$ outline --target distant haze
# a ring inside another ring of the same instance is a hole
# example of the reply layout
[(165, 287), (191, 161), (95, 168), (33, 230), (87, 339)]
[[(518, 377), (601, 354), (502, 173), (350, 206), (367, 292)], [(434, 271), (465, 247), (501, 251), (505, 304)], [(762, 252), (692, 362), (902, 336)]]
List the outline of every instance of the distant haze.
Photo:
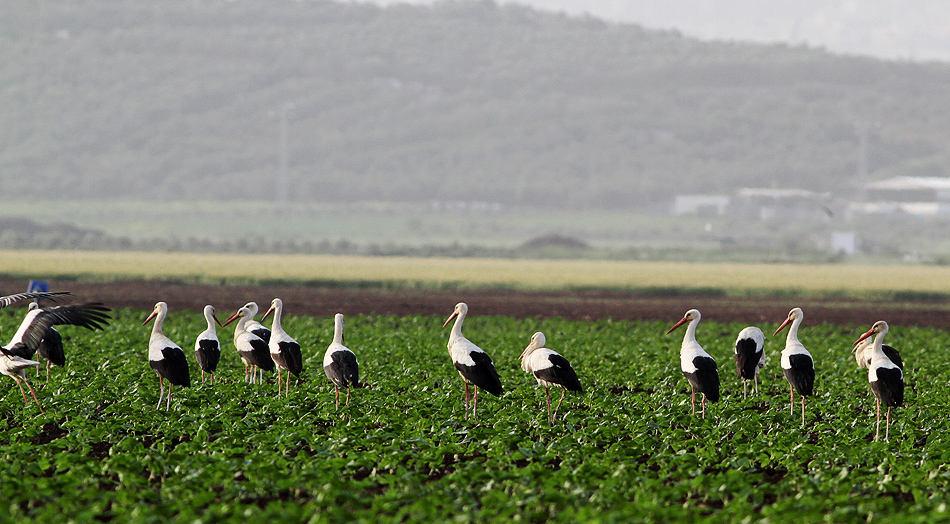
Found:
[[(773, 0), (521, 0), (514, 2), (500, 0), (498, 4), (513, 3), (528, 5), (540, 9), (578, 15), (585, 14), (610, 21), (634, 23), (650, 28), (678, 30), (686, 35), (708, 40), (730, 40), (756, 42), (779, 42), (825, 48), (833, 53), (867, 55), (881, 58), (923, 61), (950, 61), (950, 2), (939, 0), (922, 1), (892, 0), (859, 1), (853, 0), (800, 0), (796, 2)], [(434, 0), (409, 0), (408, 3), (431, 4)], [(380, 4), (402, 3), (395, 0), (374, 0)]]

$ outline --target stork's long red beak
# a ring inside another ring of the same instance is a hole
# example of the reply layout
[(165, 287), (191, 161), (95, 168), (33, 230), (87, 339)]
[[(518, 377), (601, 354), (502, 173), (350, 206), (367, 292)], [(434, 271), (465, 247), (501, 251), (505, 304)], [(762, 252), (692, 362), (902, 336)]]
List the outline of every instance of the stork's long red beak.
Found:
[(223, 327), (223, 325), (221, 323), (221, 322), (216, 315), (216, 313), (214, 313), (213, 312), (212, 317), (219, 326)]
[(666, 334), (670, 334), (671, 333), (679, 327), (685, 324), (689, 321), (687, 317), (683, 317), (683, 318), (666, 332)]
[(855, 346), (855, 347), (860, 343), (874, 334), (874, 333), (873, 329), (872, 329), (863, 334), (858, 340), (854, 342), (853, 346)]
[(275, 309), (272, 305), (265, 313), (261, 319), (262, 323), (273, 311), (274, 313)]
[(236, 319), (239, 315), (239, 314), (240, 309), (238, 312), (236, 312), (230, 317), (226, 320), (224, 324), (222, 324), (222, 327), (226, 326)]
[(454, 318), (457, 316), (458, 312), (456, 311), (452, 313), (444, 323), (443, 326), (443, 328)]
[(144, 320), (142, 325), (145, 325), (157, 315), (157, 311), (154, 311)]
[(780, 332), (787, 326), (791, 323), (791, 318), (786, 318), (786, 319), (778, 328), (773, 334), (773, 336), (778, 334)]

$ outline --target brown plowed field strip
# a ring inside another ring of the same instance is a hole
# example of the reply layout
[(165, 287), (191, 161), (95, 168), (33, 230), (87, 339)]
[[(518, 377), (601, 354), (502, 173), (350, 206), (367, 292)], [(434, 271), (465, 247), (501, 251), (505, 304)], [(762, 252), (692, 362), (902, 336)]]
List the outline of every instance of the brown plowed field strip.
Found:
[[(828, 298), (680, 296), (655, 296), (616, 291), (518, 291), (483, 289), (459, 290), (391, 289), (365, 289), (340, 287), (231, 285), (194, 284), (160, 281), (79, 282), (52, 280), (51, 289), (72, 291), (75, 296), (71, 302), (101, 301), (113, 308), (129, 307), (149, 311), (158, 300), (167, 302), (171, 310), (199, 311), (207, 304), (212, 304), (222, 313), (230, 313), (252, 299), (265, 308), (273, 297), (282, 297), (288, 314), (319, 316), (330, 316), (340, 311), (345, 314), (422, 315), (448, 316), (457, 302), (466, 301), (474, 315), (502, 315), (520, 318), (540, 318), (559, 317), (578, 320), (615, 319), (677, 321), (689, 307), (700, 309), (705, 320), (754, 324), (782, 322), (791, 307), (803, 307), (810, 322), (867, 326), (878, 320), (885, 320), (892, 325), (950, 328), (950, 305), (940, 301), (899, 302)], [(4, 295), (25, 290), (27, 284), (22, 280), (0, 279)]]

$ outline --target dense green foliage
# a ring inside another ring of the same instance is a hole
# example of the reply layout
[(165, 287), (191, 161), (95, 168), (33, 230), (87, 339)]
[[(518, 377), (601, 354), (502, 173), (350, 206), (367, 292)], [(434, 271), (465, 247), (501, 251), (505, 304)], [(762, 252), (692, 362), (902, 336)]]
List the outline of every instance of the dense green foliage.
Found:
[[(432, 317), (349, 317), (345, 342), (358, 354), (367, 388), (355, 391), (351, 406), (334, 410), (332, 390), (321, 368), (323, 350), (331, 339), (332, 320), (289, 316), (284, 326), (304, 344), (306, 372), (287, 400), (276, 398), (273, 380), (261, 387), (242, 384), (242, 368), (228, 340), (216, 386), (196, 384), (189, 390), (175, 392), (172, 412), (154, 410), (159, 386), (146, 361), (148, 332), (141, 312), (125, 310), (104, 333), (68, 329), (68, 367), (54, 369), (49, 385), (36, 380), (46, 417), (33, 405), (25, 407), (11, 380), (4, 378), (0, 407), (0, 521), (51, 521), (180, 522), (274, 522), (448, 522), (574, 522), (685, 521), (707, 516), (719, 521), (852, 521), (901, 515), (908, 521), (930, 522), (945, 513), (950, 480), (944, 348), (950, 343), (946, 332), (892, 326), (889, 342), (904, 354), (908, 387), (905, 407), (897, 410), (889, 442), (872, 442), (874, 411), (865, 372), (857, 369), (849, 350), (859, 328), (805, 324), (800, 335), (818, 362), (817, 396), (809, 400), (805, 429), (788, 410), (788, 395), (776, 358), (784, 341), (770, 339), (761, 395), (744, 401), (733, 370), (731, 345), (741, 325), (704, 322), (699, 326), (698, 339), (719, 361), (725, 396), (705, 420), (690, 416), (688, 388), (678, 368), (679, 334), (661, 335), (672, 323), (582, 322), (473, 316), (465, 326), (466, 334), (492, 354), (506, 390), (501, 398), (483, 397), (477, 423), (463, 420), (460, 381), (444, 349), (448, 331)], [(550, 427), (543, 412), (543, 392), (518, 368), (517, 356), (537, 329), (547, 332), (549, 344), (571, 360), (587, 390), (566, 398), (562, 423)], [(187, 350), (194, 380), (193, 338), (203, 327), (198, 313), (171, 312), (165, 332)], [(21, 312), (2, 313), (3, 333), (13, 330)]]
[(429, 6), (344, 4), (321, 0), (290, 2), (213, 0), (197, 2), (63, 0), (44, 2), (9, 0), (0, 21), (0, 107), (0, 188), (7, 194), (59, 198), (274, 199), (282, 115), (287, 109), (290, 198), (300, 201), (402, 200), (478, 200), (536, 206), (610, 207), (666, 203), (675, 192), (729, 191), (739, 185), (844, 190), (853, 188), (858, 145), (854, 124), (873, 121), (870, 164), (874, 176), (945, 173), (950, 164), (945, 145), (950, 137), (950, 66), (835, 56), (820, 50), (721, 42), (704, 43), (675, 34), (479, 1), (451, 1)]

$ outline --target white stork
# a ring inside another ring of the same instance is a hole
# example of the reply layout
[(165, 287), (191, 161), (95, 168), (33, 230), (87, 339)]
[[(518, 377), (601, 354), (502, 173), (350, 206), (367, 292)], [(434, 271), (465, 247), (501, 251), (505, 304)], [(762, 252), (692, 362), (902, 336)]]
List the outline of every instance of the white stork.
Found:
[(253, 334), (262, 339), (265, 343), (269, 343), (271, 334), (271, 330), (264, 326), (259, 322), (253, 319), (255, 318), (259, 311), (258, 305), (252, 301), (244, 305), (250, 313), (245, 323), (245, 330)]
[(790, 412), (794, 415), (794, 395), (796, 391), (801, 395), (802, 416), (802, 426), (805, 426), (805, 398), (812, 395), (814, 391), (815, 370), (812, 356), (798, 339), (798, 331), (803, 319), (803, 311), (799, 308), (792, 308), (785, 320), (772, 335), (776, 335), (783, 330), (786, 326), (790, 326), (786, 338), (786, 347), (781, 353), (781, 367), (790, 387)]
[(669, 334), (684, 324), (688, 323), (680, 351), (681, 369), (691, 386), (691, 395), (692, 415), (695, 415), (696, 392), (702, 393), (702, 417), (705, 418), (705, 404), (707, 399), (711, 402), (718, 402), (720, 395), (720, 382), (716, 362), (702, 347), (697, 341), (695, 336), (697, 325), (702, 317), (697, 309), (690, 309), (681, 320), (668, 330), (666, 334)]
[[(236, 325), (233, 340), (239, 355), (245, 364), (245, 380), (254, 383), (259, 369), (260, 371), (260, 381), (263, 382), (263, 371), (274, 371), (274, 362), (271, 358), (267, 342), (257, 335), (247, 330), (246, 325), (254, 314), (250, 308), (243, 306), (222, 325), (226, 326), (236, 319), (240, 318)], [(250, 377), (247, 376), (250, 367)]]
[(460, 302), (455, 307), (454, 311), (443, 324), (443, 329), (453, 318), (457, 318), (452, 328), (447, 346), (455, 367), (463, 379), (465, 387), (465, 417), (467, 421), (469, 401), (469, 384), (474, 385), (473, 420), (477, 417), (478, 390), (481, 388), (496, 396), (500, 396), (502, 392), (502, 385), (492, 362), (487, 353), (462, 335), (461, 328), (468, 311), (467, 304)]
[(348, 405), (350, 394), (350, 386), (359, 388), (359, 374), (358, 363), (355, 353), (343, 345), (344, 337), (343, 331), (344, 325), (344, 315), (338, 312), (334, 317), (334, 331), (333, 340), (326, 350), (323, 363), (325, 373), (334, 385), (336, 400), (336, 407), (339, 408), (339, 388), (347, 388), (346, 406)]
[(199, 334), (195, 343), (195, 358), (202, 372), (202, 383), (205, 383), (205, 373), (210, 374), (211, 378), (211, 385), (213, 385), (215, 372), (220, 359), (221, 351), (220, 343), (217, 336), (215, 324), (222, 325), (216, 314), (215, 308), (211, 305), (205, 305), (203, 312), (207, 325), (206, 330)]
[[(557, 413), (564, 398), (566, 390), (577, 392), (582, 392), (583, 388), (568, 360), (555, 351), (545, 347), (546, 340), (543, 332), (536, 332), (520, 357), (522, 369), (535, 377), (539, 385), (544, 387), (546, 398), (549, 423), (553, 425), (556, 420)], [(548, 387), (552, 385), (562, 386), (562, 394), (552, 416), (551, 409), (551, 402)]]
[(164, 394), (164, 386), (163, 379), (168, 379), (169, 383), (168, 394), (166, 404), (166, 410), (170, 409), (170, 402), (172, 394), (172, 384), (184, 387), (190, 387), (190, 376), (186, 357), (181, 348), (162, 333), (163, 323), (167, 315), (168, 309), (166, 302), (157, 302), (152, 313), (143, 321), (143, 326), (155, 318), (149, 342), (149, 364), (159, 377), (161, 390), (156, 410), (160, 407), (161, 401)]
[(282, 301), (278, 298), (274, 298), (269, 308), (262, 318), (263, 321), (272, 313), (274, 314), (269, 341), (270, 358), (276, 363), (278, 378), (278, 396), (280, 395), (281, 383), (281, 369), (286, 369), (287, 373), (285, 393), (289, 396), (289, 384), (291, 372), (295, 377), (299, 377), (302, 370), (302, 356), (300, 346), (293, 338), (288, 335), (281, 325), (282, 309)]
[(874, 441), (879, 438), (880, 410), (882, 401), (887, 408), (885, 441), (889, 439), (889, 425), (891, 408), (903, 406), (904, 385), (902, 369), (886, 355), (883, 349), (883, 340), (888, 331), (888, 324), (884, 321), (878, 321), (865, 333), (858, 340), (855, 345), (875, 334), (871, 349), (871, 361), (868, 367), (868, 379), (872, 390), (877, 399), (877, 419)]
[(764, 351), (765, 335), (758, 327), (745, 327), (738, 335), (735, 346), (735, 360), (738, 374), (743, 384), (743, 397), (747, 398), (747, 381), (752, 380), (754, 384), (754, 393), (758, 395), (757, 375), (766, 363), (766, 357)]

